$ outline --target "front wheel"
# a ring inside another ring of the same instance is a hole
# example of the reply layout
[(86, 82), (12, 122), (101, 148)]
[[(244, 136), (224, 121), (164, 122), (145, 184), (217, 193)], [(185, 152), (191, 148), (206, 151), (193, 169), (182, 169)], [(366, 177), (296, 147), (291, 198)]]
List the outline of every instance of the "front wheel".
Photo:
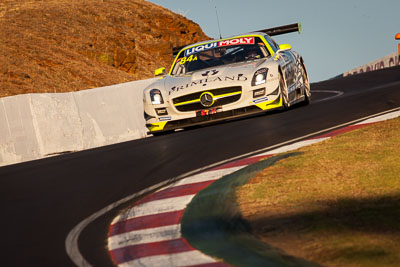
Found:
[(279, 84), (281, 96), (284, 110), (288, 109), (290, 105), (288, 99), (288, 93), (287, 88), (282, 75), (283, 74), (279, 73)]
[(309, 104), (311, 100), (311, 96), (310, 85), (308, 77), (306, 72), (305, 67), (302, 63), (301, 65), (301, 73), (303, 82), (303, 86), (304, 102), (303, 100), (304, 105), (308, 105)]

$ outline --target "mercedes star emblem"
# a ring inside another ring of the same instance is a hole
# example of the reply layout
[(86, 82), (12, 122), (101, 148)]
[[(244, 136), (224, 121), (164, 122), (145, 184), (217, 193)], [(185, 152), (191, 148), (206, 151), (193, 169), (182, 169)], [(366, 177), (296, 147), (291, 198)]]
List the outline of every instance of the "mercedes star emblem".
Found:
[(200, 97), (200, 100), (201, 104), (205, 107), (211, 107), (214, 103), (213, 95), (211, 93), (207, 92), (203, 93)]

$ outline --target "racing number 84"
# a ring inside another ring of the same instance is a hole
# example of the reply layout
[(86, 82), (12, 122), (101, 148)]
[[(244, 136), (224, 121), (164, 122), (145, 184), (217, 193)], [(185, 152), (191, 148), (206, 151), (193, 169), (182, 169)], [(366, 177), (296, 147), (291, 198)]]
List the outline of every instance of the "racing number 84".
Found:
[(180, 63), (181, 64), (186, 64), (184, 63), (194, 61), (198, 60), (197, 54), (196, 56), (190, 55), (189, 57), (185, 57), (181, 58)]

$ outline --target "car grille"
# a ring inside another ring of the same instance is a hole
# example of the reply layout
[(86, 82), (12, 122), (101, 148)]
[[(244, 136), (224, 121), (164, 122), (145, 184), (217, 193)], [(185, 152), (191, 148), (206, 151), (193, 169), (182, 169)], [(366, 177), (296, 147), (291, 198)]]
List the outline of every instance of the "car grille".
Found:
[(207, 90), (190, 94), (173, 99), (173, 103), (176, 109), (181, 112), (190, 111), (195, 111), (200, 110), (205, 108), (200, 102), (200, 97), (203, 93), (208, 92), (214, 95), (215, 101), (213, 105), (207, 108), (217, 107), (233, 103), (239, 100), (242, 93), (242, 89), (239, 85), (234, 87), (229, 87)]

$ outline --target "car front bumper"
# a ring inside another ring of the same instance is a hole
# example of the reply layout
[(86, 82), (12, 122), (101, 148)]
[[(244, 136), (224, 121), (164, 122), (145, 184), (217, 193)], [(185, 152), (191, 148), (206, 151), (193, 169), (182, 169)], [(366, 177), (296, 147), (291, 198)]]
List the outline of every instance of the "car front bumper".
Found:
[(283, 107), (283, 103), (282, 98), (279, 92), (279, 87), (272, 94), (252, 100), (251, 103), (247, 102), (247, 105), (237, 104), (229, 109), (224, 108), (223, 111), (211, 114), (201, 116), (193, 115), (187, 117), (173, 119), (173, 116), (163, 116), (155, 118), (154, 117), (150, 118), (146, 124), (150, 134), (154, 133), (158, 133), (180, 129), (192, 126), (208, 124), (221, 121), (228, 119), (232, 119), (256, 114)]

